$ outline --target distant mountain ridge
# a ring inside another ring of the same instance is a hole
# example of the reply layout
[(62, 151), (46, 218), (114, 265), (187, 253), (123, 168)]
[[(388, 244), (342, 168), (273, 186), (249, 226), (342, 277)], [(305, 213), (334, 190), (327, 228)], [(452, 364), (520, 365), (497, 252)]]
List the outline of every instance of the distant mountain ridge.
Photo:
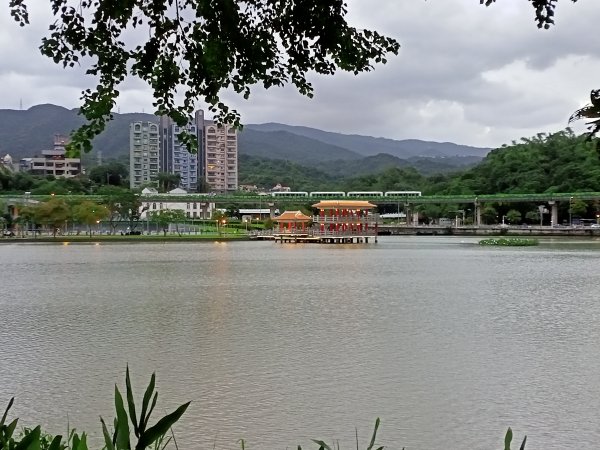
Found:
[[(27, 110), (16, 110), (0, 109), (0, 155), (8, 153), (16, 160), (20, 158), (39, 155), (42, 150), (52, 148), (54, 134), (68, 135), (84, 123), (83, 117), (78, 114), (78, 110), (49, 104), (35, 105)], [(106, 130), (93, 141), (94, 148), (93, 155), (98, 150), (102, 151), (103, 158), (115, 158), (121, 155), (127, 155), (129, 151), (129, 123), (140, 120), (159, 122), (155, 115), (140, 113), (131, 113), (129, 114), (114, 114), (114, 119), (108, 123)]]
[[(340, 134), (307, 127), (273, 123), (246, 125), (239, 135), (239, 154), (255, 157), (291, 161), (307, 167), (318, 168), (330, 173), (372, 173), (390, 167), (414, 167), (423, 173), (445, 172), (475, 164), (488, 153), (490, 149), (447, 143), (430, 142), (417, 140), (398, 140), (365, 136)], [(27, 110), (0, 109), (0, 156), (9, 153), (16, 160), (25, 157), (39, 155), (41, 151), (52, 147), (54, 133), (69, 134), (85, 122), (77, 110), (49, 104), (35, 105)], [(114, 114), (113, 120), (109, 122), (105, 131), (93, 141), (94, 150), (86, 159), (91, 160), (100, 150), (104, 159), (124, 157), (129, 153), (129, 124), (134, 121), (159, 121), (155, 115), (142, 113)]]
[(404, 140), (397, 140), (358, 135), (350, 135), (331, 132), (300, 126), (294, 126), (276, 123), (266, 123), (264, 124), (251, 124), (244, 127), (249, 129), (268, 132), (279, 131), (285, 131), (344, 148), (365, 156), (370, 156), (385, 153), (404, 159), (417, 156), (422, 157), (473, 156), (483, 158), (491, 149), (463, 145), (447, 142), (435, 142), (412, 139)]

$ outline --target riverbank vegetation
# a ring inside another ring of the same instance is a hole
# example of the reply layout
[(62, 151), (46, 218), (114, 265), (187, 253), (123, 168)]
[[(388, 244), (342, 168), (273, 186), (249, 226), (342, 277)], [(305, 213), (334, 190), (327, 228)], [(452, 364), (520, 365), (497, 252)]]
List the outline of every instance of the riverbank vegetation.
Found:
[[(114, 398), (115, 416), (113, 421), (108, 423), (100, 416), (100, 422), (104, 444), (101, 450), (142, 450), (150, 448), (157, 450), (164, 450), (169, 447), (179, 450), (172, 427), (185, 413), (191, 402), (183, 404), (151, 425), (150, 418), (157, 404), (158, 394), (155, 387), (156, 377), (152, 374), (141, 401), (136, 404), (132, 387), (129, 369), (127, 366), (125, 377), (125, 398), (115, 384)], [(0, 420), (0, 450), (88, 450), (87, 436), (85, 432), (79, 433), (74, 430), (68, 430), (67, 435), (53, 435), (43, 432), (40, 425), (30, 428), (24, 427), (21, 432), (17, 432), (18, 417), (9, 421), (9, 414), (14, 402), (12, 397)], [(378, 417), (366, 450), (384, 450), (384, 446), (376, 443), (380, 421)], [(329, 444), (322, 440), (313, 439), (312, 442), (321, 450), (340, 449), (339, 443)], [(504, 450), (510, 450), (513, 437), (512, 429), (508, 428), (504, 440)], [(238, 442), (242, 450), (246, 450), (246, 441), (242, 438)], [(359, 448), (358, 430), (356, 432), (356, 450)], [(519, 450), (525, 450), (526, 435)], [(302, 450), (302, 446), (298, 445), (298, 450)], [(136, 409), (141, 405), (141, 409)]]
[[(181, 417), (189, 407), (190, 402), (185, 403), (150, 426), (150, 418), (157, 404), (158, 394), (155, 388), (155, 374), (153, 374), (143, 396), (138, 418), (128, 367), (125, 380), (126, 390), (126, 403), (119, 389), (115, 384), (114, 400), (116, 417), (108, 426), (101, 416), (100, 419), (104, 441), (103, 450), (140, 450), (151, 448), (162, 450), (171, 442), (172, 438), (169, 434), (173, 426)], [(18, 419), (7, 422), (10, 410), (14, 402), (12, 397), (0, 421), (0, 450), (88, 450), (86, 433), (79, 434), (73, 430), (68, 432), (66, 437), (59, 435), (53, 436), (42, 432), (40, 425), (33, 428), (24, 428), (20, 434), (16, 433)], [(133, 431), (133, 440), (130, 432)]]

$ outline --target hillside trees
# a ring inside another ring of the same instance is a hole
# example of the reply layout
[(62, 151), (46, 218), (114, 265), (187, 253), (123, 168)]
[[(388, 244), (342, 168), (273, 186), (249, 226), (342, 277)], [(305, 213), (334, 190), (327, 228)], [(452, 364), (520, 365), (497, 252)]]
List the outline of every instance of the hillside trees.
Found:
[(90, 169), (88, 176), (92, 181), (98, 185), (105, 185), (122, 186), (127, 184), (126, 182), (128, 175), (128, 168), (123, 164), (117, 161), (112, 161), (105, 164), (96, 166)]
[(587, 142), (585, 138), (575, 135), (568, 129), (557, 133), (547, 134), (542, 133), (529, 138), (523, 138), (509, 146), (504, 146), (489, 153), (481, 164), (460, 174), (435, 184), (437, 194), (486, 194), (596, 191), (600, 190), (600, 163), (595, 152), (593, 143)]

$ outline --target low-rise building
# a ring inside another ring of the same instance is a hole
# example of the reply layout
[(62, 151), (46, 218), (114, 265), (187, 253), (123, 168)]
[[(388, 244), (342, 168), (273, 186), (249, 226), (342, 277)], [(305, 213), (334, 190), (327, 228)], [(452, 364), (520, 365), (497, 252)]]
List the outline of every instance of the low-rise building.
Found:
[[(164, 210), (183, 210), (187, 218), (191, 219), (206, 220), (211, 219), (215, 208), (215, 204), (203, 199), (192, 201), (180, 197), (188, 194), (185, 190), (180, 188), (176, 188), (166, 194), (159, 194), (155, 188), (146, 188), (142, 190), (140, 213), (140, 220), (146, 220), (152, 213)], [(160, 195), (160, 200), (153, 198)]]
[(57, 133), (54, 137), (54, 147), (50, 150), (43, 150), (41, 157), (24, 158), (20, 160), (19, 166), (21, 170), (25, 170), (30, 172), (34, 175), (41, 175), (43, 176), (52, 175), (58, 178), (69, 178), (77, 176), (81, 173), (81, 162), (80, 158), (67, 158), (65, 146), (68, 144), (68, 138)]

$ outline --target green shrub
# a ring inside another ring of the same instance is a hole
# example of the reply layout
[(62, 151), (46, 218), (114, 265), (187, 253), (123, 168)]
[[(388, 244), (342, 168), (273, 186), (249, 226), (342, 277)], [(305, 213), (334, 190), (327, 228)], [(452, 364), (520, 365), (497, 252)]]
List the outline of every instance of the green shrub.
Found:
[(538, 240), (534, 239), (518, 238), (492, 238), (479, 241), (479, 245), (490, 246), (535, 246), (539, 244)]

